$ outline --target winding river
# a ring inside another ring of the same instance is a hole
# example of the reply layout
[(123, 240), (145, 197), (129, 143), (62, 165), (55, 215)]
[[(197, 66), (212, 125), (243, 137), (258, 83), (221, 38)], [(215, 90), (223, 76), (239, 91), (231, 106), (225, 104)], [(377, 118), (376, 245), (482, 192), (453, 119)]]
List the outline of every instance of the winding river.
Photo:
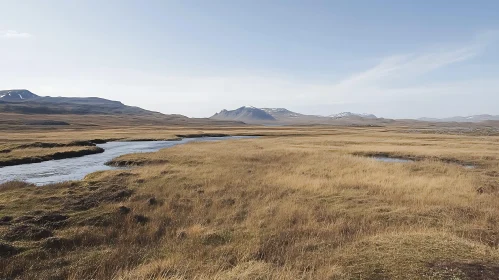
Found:
[(249, 136), (232, 136), (228, 137), (215, 137), (187, 138), (177, 141), (147, 141), (125, 142), (111, 142), (97, 145), (106, 151), (102, 153), (73, 158), (47, 161), (39, 163), (25, 164), (0, 168), (0, 183), (15, 180), (24, 181), (38, 185), (42, 185), (74, 180), (80, 180), (89, 174), (98, 171), (116, 169), (116, 167), (109, 166), (104, 163), (122, 155), (134, 153), (154, 152), (161, 149), (192, 142), (197, 142), (216, 141), (233, 139), (254, 138)]

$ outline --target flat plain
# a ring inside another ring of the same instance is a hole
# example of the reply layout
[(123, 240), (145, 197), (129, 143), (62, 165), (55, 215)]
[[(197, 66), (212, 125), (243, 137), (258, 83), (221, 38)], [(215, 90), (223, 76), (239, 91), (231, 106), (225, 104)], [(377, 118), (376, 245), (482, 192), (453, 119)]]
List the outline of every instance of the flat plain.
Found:
[[(65, 145), (76, 141), (162, 139), (215, 134), (238, 135), (261, 135), (257, 138), (186, 144), (151, 153), (125, 155), (114, 160), (117, 165), (127, 164), (134, 167), (90, 174), (84, 180), (36, 187), (22, 182), (11, 182), (0, 185), (0, 278), (37, 279), (497, 279), (499, 275), (499, 140), (494, 127), (450, 128), (410, 125), (397, 125), (381, 127), (307, 126), (296, 127), (228, 126), (132, 126), (107, 124), (88, 127), (82, 126), (58, 128), (6, 129), (0, 136), (2, 149), (11, 151), (0, 153), (1, 157), (40, 153), (69, 147), (25, 147), (37, 143), (56, 143)], [(388, 163), (375, 160), (376, 156), (413, 159), (405, 163)]]

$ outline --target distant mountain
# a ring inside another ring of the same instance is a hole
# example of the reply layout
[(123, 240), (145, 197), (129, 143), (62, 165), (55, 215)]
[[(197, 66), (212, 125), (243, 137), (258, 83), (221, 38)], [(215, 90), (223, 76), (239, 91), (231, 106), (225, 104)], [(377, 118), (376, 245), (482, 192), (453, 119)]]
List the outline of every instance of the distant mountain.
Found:
[(12, 101), (10, 102), (17, 101), (24, 101), (36, 98), (40, 97), (39, 96), (27, 90), (21, 89), (19, 90), (4, 90), (0, 91), (0, 100), (5, 101)]
[(268, 113), (264, 110), (250, 106), (244, 106), (234, 110), (223, 110), (216, 114), (211, 117), (211, 119), (219, 120), (242, 121), (246, 123), (256, 123), (275, 122), (276, 120), (272, 115)]
[(432, 122), (476, 122), (491, 121), (495, 121), (499, 120), (499, 115), (492, 115), (485, 114), (481, 115), (474, 115), (465, 117), (461, 116), (452, 117), (448, 118), (421, 118), (417, 120)]
[(375, 115), (371, 114), (362, 114), (347, 112), (343, 112), (341, 113), (330, 115), (328, 117), (337, 119), (342, 118), (360, 118), (373, 119), (377, 119), (377, 117)]
[(352, 124), (367, 125), (375, 123), (386, 123), (393, 120), (378, 119), (375, 115), (369, 114), (356, 114), (347, 112), (325, 117), (326, 116), (307, 115), (294, 112), (284, 108), (257, 108), (250, 106), (245, 106), (234, 110), (224, 110), (212, 116), (211, 119), (221, 120), (242, 121), (246, 123), (255, 124), (291, 125), (324, 124), (341, 124), (348, 125)]

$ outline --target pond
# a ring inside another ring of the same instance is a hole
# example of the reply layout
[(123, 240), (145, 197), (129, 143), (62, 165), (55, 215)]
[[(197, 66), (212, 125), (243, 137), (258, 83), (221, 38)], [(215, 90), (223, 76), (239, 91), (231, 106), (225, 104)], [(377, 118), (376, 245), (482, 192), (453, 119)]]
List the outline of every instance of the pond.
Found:
[(371, 157), (377, 161), (393, 163), (403, 163), (414, 162), (413, 160), (401, 158), (391, 157), (386, 157), (379, 156), (375, 157)]

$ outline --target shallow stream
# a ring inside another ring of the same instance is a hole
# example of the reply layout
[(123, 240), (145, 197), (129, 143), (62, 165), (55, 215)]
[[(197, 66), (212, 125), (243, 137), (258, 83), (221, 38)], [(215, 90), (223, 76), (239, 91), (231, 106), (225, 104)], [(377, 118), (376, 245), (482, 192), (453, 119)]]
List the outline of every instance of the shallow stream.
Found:
[(97, 145), (105, 150), (103, 153), (59, 160), (54, 160), (37, 163), (25, 164), (0, 168), (0, 183), (16, 180), (29, 182), (37, 185), (41, 185), (73, 180), (80, 180), (89, 174), (98, 171), (116, 169), (116, 167), (106, 165), (107, 162), (117, 157), (127, 154), (135, 153), (154, 152), (161, 149), (196, 141), (196, 142), (217, 141), (234, 139), (253, 138), (245, 136), (231, 136), (229, 137), (215, 137), (187, 138), (177, 141), (145, 141), (123, 142), (111, 142)]

